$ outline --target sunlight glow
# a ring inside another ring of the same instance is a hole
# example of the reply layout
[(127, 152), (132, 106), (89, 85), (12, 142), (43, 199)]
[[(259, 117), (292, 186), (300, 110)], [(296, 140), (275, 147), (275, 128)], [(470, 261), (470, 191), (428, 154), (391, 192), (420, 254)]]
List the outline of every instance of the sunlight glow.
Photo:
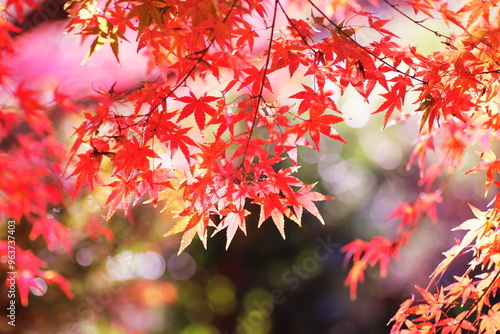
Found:
[(367, 124), (371, 114), (370, 108), (369, 104), (365, 103), (363, 100), (358, 97), (353, 97), (346, 101), (341, 108), (346, 124), (353, 128), (358, 128), (362, 127)]
[(192, 257), (188, 254), (184, 252), (178, 255), (174, 254), (170, 256), (167, 262), (167, 267), (169, 272), (171, 276), (179, 280), (186, 280), (192, 277), (196, 270), (196, 265)]

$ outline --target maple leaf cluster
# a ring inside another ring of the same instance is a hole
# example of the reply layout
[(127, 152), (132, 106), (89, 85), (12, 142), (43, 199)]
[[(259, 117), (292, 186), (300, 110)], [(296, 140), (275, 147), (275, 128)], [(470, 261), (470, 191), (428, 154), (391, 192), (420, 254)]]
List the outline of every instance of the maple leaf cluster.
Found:
[[(126, 212), (145, 195), (155, 204), (167, 199), (165, 207), (181, 206), (177, 213), (179, 220), (170, 233), (184, 231), (180, 252), (198, 235), (206, 246), (208, 226), (215, 226), (214, 234), (226, 228), (228, 247), (237, 229), (246, 232), (247, 204), (260, 205), (259, 225), (270, 217), (284, 238), (285, 217), (300, 225), (304, 209), (324, 222), (314, 202), (330, 198), (312, 190), (312, 185), (303, 184), (295, 175), (297, 171), (297, 146), (319, 148), (321, 134), (345, 142), (331, 126), (344, 120), (325, 86), (324, 69), (311, 70), (305, 75), (323, 78), (314, 82), (314, 87), (303, 85), (303, 90), (289, 96), (290, 101), (298, 100), (298, 104), (280, 105), (269, 99), (272, 89), (268, 76), (286, 67), (291, 78), (299, 67), (305, 68), (314, 63), (322, 46), (312, 46), (316, 42), (310, 32), (314, 28), (302, 20), (290, 19), (287, 26), (290, 36), (286, 39), (278, 34), (277, 16), (286, 12), (280, 2), (274, 2), (274, 10), (264, 1), (235, 2), (185, 1), (168, 4), (160, 3), (110, 2), (100, 14), (88, 17), (90, 3), (83, 2), (74, 15), (70, 28), (79, 28), (84, 36), (97, 34), (95, 45), (100, 45), (105, 32), (133, 30), (136, 34), (140, 50), (147, 45), (154, 57), (155, 66), (163, 71), (160, 78), (121, 98), (104, 91), (94, 111), (85, 113), (86, 121), (75, 130), (76, 140), (70, 152), (77, 160), (72, 176), (76, 177), (75, 196), (84, 183), (94, 188), (104, 159), (112, 163), (112, 176), (115, 180), (107, 184), (112, 190), (106, 203), (109, 209), (107, 221), (120, 206)], [(258, 35), (248, 22), (256, 17), (266, 21), (271, 16), (271, 25)], [(189, 86), (200, 80), (214, 85), (217, 91), (197, 93)], [(256, 51), (254, 40), (268, 38), (267, 46)], [(125, 112), (116, 111), (116, 100), (131, 107)], [(114, 45), (119, 36), (107, 36), (117, 57)], [(83, 153), (77, 153), (84, 143), (92, 147)], [(335, 57), (337, 63), (344, 60), (330, 51), (328, 57)], [(92, 44), (90, 54), (98, 49)], [(100, 22), (108, 22), (105, 28)]]
[[(379, 263), (383, 277), (391, 261), (426, 217), (438, 224), (437, 204), (444, 202), (442, 177), (460, 168), (465, 152), (478, 141), (485, 149), (477, 154), (484, 160), (465, 174), (486, 172), (486, 191), (499, 182), (495, 179), (499, 166), (491, 144), (496, 140), (499, 127), (498, 98), (500, 66), (498, 0), (473, 0), (454, 10), (444, 0), (370, 1), (373, 6), (382, 6), (441, 39), (443, 49), (424, 56), (415, 46), (400, 45), (388, 19), (364, 10), (360, 1), (206, 0), (124, 1), (70, 0), (64, 5), (71, 17), (66, 30), (93, 41), (82, 64), (107, 43), (119, 62), (120, 45), (135, 35), (139, 50), (149, 53), (151, 80), (132, 91), (98, 90), (83, 103), (54, 90), (51, 99), (22, 82), (6, 90), (10, 102), (0, 110), (0, 140), (2, 168), (0, 172), (0, 213), (30, 226), (30, 240), (42, 235), (49, 250), (72, 251), (72, 232), (51, 210), (66, 205), (68, 192), (75, 201), (88, 189), (108, 189), (105, 217), (90, 217), (83, 229), (92, 238), (97, 233), (112, 239), (110, 232), (95, 221), (108, 222), (119, 208), (127, 216), (134, 205), (145, 202), (175, 212), (178, 221), (166, 235), (183, 232), (179, 252), (185, 249), (197, 234), (206, 247), (208, 235), (226, 230), (228, 248), (238, 230), (245, 232), (251, 205), (258, 207), (258, 226), (270, 219), (284, 238), (286, 220), (301, 225), (304, 209), (325, 224), (315, 202), (331, 199), (313, 190), (314, 184), (307, 184), (298, 179), (298, 147), (320, 148), (323, 137), (346, 143), (334, 127), (345, 120), (335, 101), (351, 86), (367, 103), (376, 94), (382, 101), (373, 114), (384, 113), (383, 128), (415, 116), (420, 118), (419, 134), (407, 168), (416, 165), (420, 172), (419, 184), (423, 189), (413, 202), (400, 204), (388, 217), (402, 221), (394, 238), (376, 237), (370, 241), (357, 240), (343, 248), (353, 263), (346, 280), (353, 298), (367, 268)], [(436, 293), (418, 287), (423, 300), (406, 300), (394, 318), (392, 333), (459, 333), (465, 331), (493, 332), (500, 329), (498, 320), (499, 304), (490, 303), (500, 281), (497, 237), (500, 197), (496, 195), (489, 210), (472, 209), (476, 218), (457, 227), (470, 232), (450, 250), (433, 275), (436, 281), (457, 255), (469, 252), (473, 258), (470, 269), (450, 285), (439, 287)], [(67, 282), (55, 272), (41, 270), (46, 264), (27, 250), (17, 249), (25, 279), (18, 282), (23, 304), (27, 304), (28, 287), (37, 288), (35, 276), (56, 283), (71, 297)], [(1, 58), (15, 53), (12, 34), (22, 32), (8, 17), (16, 17), (21, 24), (25, 5), (36, 7), (34, 1), (8, 1), (0, 16)], [(82, 116), (75, 129), (73, 146), (66, 153), (54, 134), (53, 112)], [(301, 79), (302, 85), (294, 92), (280, 91), (274, 78)], [(438, 19), (453, 28), (449, 36), (429, 28), (425, 22)], [(0, 83), (8, 88), (11, 84), (8, 68), (0, 67)], [(428, 151), (438, 152), (443, 159), (429, 165)], [(346, 19), (340, 23), (331, 10), (344, 12)], [(362, 33), (377, 37), (368, 42), (358, 36)], [(8, 247), (2, 241), (0, 250), (3, 255)], [(483, 272), (469, 277), (477, 267)], [(301, 16), (293, 17), (299, 7)]]
[[(430, 19), (440, 19), (459, 32), (447, 36), (429, 28), (419, 20), (412, 19), (413, 23), (433, 33), (441, 39), (446, 48), (425, 58), (415, 53), (419, 69), (397, 77), (420, 81), (412, 90), (420, 93), (415, 103), (418, 107), (414, 110), (421, 113), (420, 132), (406, 169), (416, 165), (420, 172), (419, 186), (424, 190), (410, 203), (403, 202), (388, 215), (388, 219), (398, 219), (400, 223), (395, 238), (376, 237), (370, 241), (357, 240), (345, 246), (348, 258), (353, 257), (353, 264), (345, 283), (351, 287), (351, 296), (355, 296), (356, 286), (364, 277), (365, 268), (379, 263), (382, 276), (386, 274), (388, 263), (392, 257), (397, 257), (401, 246), (407, 243), (415, 229), (428, 217), (434, 223), (440, 222), (436, 205), (447, 200), (442, 195), (450, 177), (461, 167), (464, 156), (475, 143), (479, 143), (484, 151), (476, 152), (483, 160), (464, 174), (486, 173), (486, 195), (492, 185), (499, 185), (495, 175), (498, 170), (497, 158), (492, 148), (497, 138), (496, 92), (498, 88), (498, 39), (489, 33), (498, 30), (498, 1), (471, 1), (456, 10), (448, 9), (446, 2), (436, 7), (433, 1), (407, 1), (408, 8)], [(498, 304), (494, 302), (499, 281), (497, 253), (499, 195), (495, 195), (490, 204), (491, 209), (483, 210), (470, 206), (476, 218), (468, 220), (454, 229), (468, 231), (454, 247), (444, 253), (445, 259), (437, 266), (426, 289), (417, 287), (421, 298), (412, 297), (404, 302), (394, 317), (391, 333), (494, 333), (500, 329), (498, 321)], [(381, 96), (391, 98), (382, 103), (376, 112), (385, 111), (385, 122), (392, 125), (411, 116), (407, 115), (389, 121), (389, 115), (395, 110), (400, 110), (408, 89), (394, 86)], [(455, 283), (441, 285), (440, 279), (453, 260), (466, 254), (472, 258), (469, 268), (464, 273), (455, 276)], [(410, 18), (403, 8), (385, 1), (391, 7), (405, 17)], [(429, 151), (438, 152), (440, 160), (432, 162), (428, 155)], [(401, 81), (393, 79), (401, 86)]]

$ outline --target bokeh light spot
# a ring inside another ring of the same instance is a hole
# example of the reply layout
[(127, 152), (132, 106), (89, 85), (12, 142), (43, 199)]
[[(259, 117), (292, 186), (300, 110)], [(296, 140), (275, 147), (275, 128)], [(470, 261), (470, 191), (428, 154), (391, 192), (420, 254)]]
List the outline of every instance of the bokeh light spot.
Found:
[(222, 315), (231, 313), (234, 309), (236, 305), (235, 294), (235, 288), (232, 282), (228, 279), (221, 276), (219, 276), (212, 279), (209, 283), (207, 289), (207, 296), (214, 309), (215, 313)]
[(106, 269), (111, 279), (118, 280), (126, 280), (131, 279), (135, 277), (135, 264), (134, 262), (135, 258), (133, 253), (129, 251), (125, 251), (113, 257), (109, 257), (106, 261)]
[(48, 286), (45, 280), (41, 278), (38, 277), (33, 279), (36, 281), (37, 285), (38, 288), (31, 287), (30, 290), (33, 294), (37, 296), (41, 296), (45, 294), (48, 288)]
[(398, 144), (393, 141), (386, 140), (381, 142), (377, 145), (375, 151), (375, 160), (379, 165), (381, 167), (387, 170), (391, 170), (399, 166), (401, 162), (402, 157), (402, 153), (400, 148)]
[(174, 254), (170, 256), (167, 262), (167, 267), (169, 272), (171, 276), (179, 280), (186, 280), (192, 277), (196, 271), (196, 265), (194, 259), (188, 254), (184, 252), (178, 255)]
[[(245, 310), (250, 311), (260, 307), (258, 306), (262, 304), (262, 301), (268, 300), (271, 301), (272, 299), (270, 295), (266, 290), (259, 288), (255, 288), (253, 289), (247, 293), (243, 300), (243, 305), (245, 309)], [(267, 311), (266, 309), (266, 314), (272, 311), (272, 309), (268, 309)]]
[(358, 128), (362, 127), (367, 124), (370, 117), (370, 113), (371, 113), (369, 104), (365, 103), (362, 99), (355, 97), (357, 98), (351, 98), (344, 103), (342, 107), (342, 113), (345, 119), (345, 123), (351, 127)]
[(78, 249), (75, 255), (76, 261), (82, 266), (89, 266), (92, 262), (94, 258), (94, 252), (89, 248), (82, 248)]
[(134, 253), (130, 251), (125, 251), (113, 257), (109, 257), (106, 261), (106, 267), (109, 277), (115, 280), (127, 280), (139, 278), (154, 280), (162, 276), (165, 270), (165, 262), (162, 256), (155, 252), (150, 251), (138, 253)]
[(183, 334), (217, 334), (219, 333), (216, 329), (211, 326), (204, 324), (190, 324), (180, 333)]

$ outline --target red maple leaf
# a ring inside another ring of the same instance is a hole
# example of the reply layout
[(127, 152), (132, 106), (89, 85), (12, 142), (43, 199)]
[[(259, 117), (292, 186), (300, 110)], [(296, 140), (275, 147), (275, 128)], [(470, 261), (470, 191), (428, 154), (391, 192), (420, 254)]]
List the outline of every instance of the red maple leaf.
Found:
[(326, 200), (330, 199), (334, 199), (334, 197), (326, 196), (316, 192), (310, 190), (315, 187), (315, 183), (310, 185), (305, 185), (293, 195), (294, 200), (297, 204), (293, 205), (294, 211), (299, 221), (301, 220), (303, 208), (304, 208), (310, 213), (315, 216), (324, 226), (325, 222), (314, 202)]
[(382, 237), (377, 236), (369, 241), (365, 241), (358, 239), (350, 243), (342, 248), (342, 251), (347, 253), (345, 259), (346, 263), (351, 257), (353, 260), (353, 266), (350, 270), (345, 282), (350, 288), (351, 299), (355, 299), (358, 282), (364, 281), (364, 271), (370, 266), (380, 263), (380, 273), (382, 277), (386, 276), (391, 257), (398, 257), (397, 249), (391, 241)]
[(98, 154), (93, 148), (86, 153), (77, 155), (80, 160), (77, 164), (74, 171), (69, 177), (73, 176), (77, 176), (72, 197), (73, 202), (74, 201), (79, 190), (84, 183), (88, 183), (92, 191), (94, 188), (94, 180), (96, 180), (102, 159), (102, 155)]
[(31, 221), (33, 225), (29, 238), (34, 241), (41, 234), (45, 240), (47, 244), (47, 248), (52, 251), (64, 246), (67, 252), (71, 253), (72, 249), (71, 230), (63, 225), (55, 219), (46, 217), (48, 218), (34, 219)]
[(243, 70), (247, 75), (243, 80), (239, 88), (240, 91), (243, 88), (249, 88), (252, 96), (255, 97), (259, 96), (264, 88), (272, 92), (271, 84), (266, 74), (268, 74), (265, 68), (259, 69), (254, 66), (252, 66)]
[(323, 134), (329, 137), (337, 140), (343, 143), (347, 143), (332, 127), (332, 125), (343, 121), (344, 120), (340, 117), (333, 115), (324, 114), (318, 110), (312, 109), (308, 120), (303, 120), (299, 125), (299, 136), (303, 136), (304, 134), (308, 132), (312, 140), (311, 144), (314, 144), (315, 148), (319, 150), (320, 138), (320, 134)]
[(156, 152), (148, 145), (141, 145), (134, 136), (132, 139), (124, 143), (120, 150), (116, 154), (114, 158), (115, 165), (116, 167), (115, 174), (120, 172), (125, 176), (131, 175), (137, 171), (144, 171), (149, 170), (150, 162), (149, 160), (153, 158), (160, 158)]
[(114, 175), (120, 180), (118, 180), (106, 185), (113, 189), (107, 200), (105, 204), (109, 209), (107, 215), (105, 219), (106, 223), (111, 218), (120, 205), (124, 211), (124, 215), (127, 215), (131, 204), (135, 205), (142, 194), (138, 191), (136, 182), (138, 177), (137, 175), (130, 179), (126, 179), (120, 175)]
[(88, 219), (86, 224), (82, 226), (82, 231), (89, 236), (92, 240), (97, 241), (102, 235), (106, 237), (111, 243), (114, 239), (114, 235), (112, 231), (103, 223), (92, 217)]

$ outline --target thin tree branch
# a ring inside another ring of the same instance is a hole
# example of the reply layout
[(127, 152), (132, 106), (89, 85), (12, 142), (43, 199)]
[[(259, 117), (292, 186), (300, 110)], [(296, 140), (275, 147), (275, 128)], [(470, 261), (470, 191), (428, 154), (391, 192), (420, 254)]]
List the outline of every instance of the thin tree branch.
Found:
[(245, 160), (248, 148), (253, 134), (257, 124), (257, 117), (259, 110), (259, 105), (263, 98), (263, 92), (265, 84), (266, 77), (269, 66), (272, 45), (273, 43), (273, 37), (275, 29), (276, 19), (277, 13), (277, 9), (279, 2), (278, 0), (275, 0), (273, 16), (271, 25), (270, 29), (271, 29), (267, 51), (266, 61), (262, 72), (262, 76), (259, 93), (257, 99), (255, 106), (254, 114), (251, 127), (249, 133), (248, 139), (245, 148), (243, 158), (243, 165)]
[(294, 24), (289, 16), (285, 10), (282, 5), (279, 1), (277, 1), (279, 6), (281, 9), (287, 20), (301, 38), (306, 46), (312, 51), (315, 52), (315, 50), (311, 47), (307, 41), (305, 36), (298, 30), (295, 24)]
[(480, 302), (493, 287), (495, 283), (500, 277), (500, 270), (496, 269), (498, 270), (491, 282), (487, 287), (479, 298), (474, 301), (474, 302), (465, 315), (458, 323), (456, 329), (450, 334), (456, 334), (461, 329), (461, 325), (463, 322), (465, 320), (473, 313), (478, 306)]
[(417, 21), (412, 18), (405, 13), (396, 5), (391, 3), (387, 0), (381, 0), (384, 2), (400, 14), (415, 24), (428, 31), (434, 34), (438, 37), (443, 38), (444, 38), (448, 40), (452, 39), (449, 36), (442, 34), (437, 31), (431, 29), (421, 23), (421, 21)]

